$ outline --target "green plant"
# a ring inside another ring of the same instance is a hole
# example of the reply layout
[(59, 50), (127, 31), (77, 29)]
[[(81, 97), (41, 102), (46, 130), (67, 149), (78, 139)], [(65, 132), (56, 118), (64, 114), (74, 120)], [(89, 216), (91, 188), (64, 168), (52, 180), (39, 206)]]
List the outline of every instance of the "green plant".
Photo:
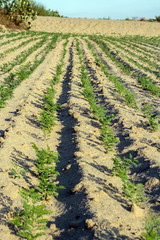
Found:
[(14, 1), (8, 0), (1, 0), (2, 4), (1, 4), (5, 12), (16, 25), (20, 25), (22, 23), (27, 23), (30, 28), (31, 22), (32, 20), (36, 19), (36, 14), (37, 14), (33, 9), (33, 2), (28, 0), (12, 0)]
[(156, 21), (160, 22), (160, 16), (156, 16)]
[(142, 111), (144, 115), (144, 117), (148, 119), (148, 123), (152, 128), (153, 132), (154, 131), (158, 130), (158, 126), (160, 122), (160, 121), (156, 122), (156, 119), (158, 119), (158, 115), (154, 115), (154, 106), (149, 104), (145, 104), (143, 108), (142, 107)]
[(132, 165), (137, 166), (137, 164), (136, 164), (138, 161), (134, 159), (133, 158), (131, 154), (130, 154), (129, 158), (126, 158), (124, 155), (123, 158), (119, 157), (120, 156), (116, 156), (112, 159), (113, 161), (113, 165), (114, 165), (112, 169), (113, 175), (116, 175), (120, 177), (123, 182), (127, 179), (127, 171), (128, 171), (130, 166)]
[(14, 179), (18, 178), (19, 180), (21, 177), (21, 175), (27, 172), (28, 172), (28, 170), (21, 167), (16, 163), (15, 162), (11, 162), (11, 164), (12, 164), (14, 168), (10, 168), (9, 170), (10, 170), (11, 177), (12, 175)]
[(123, 183), (123, 187), (122, 188), (127, 199), (128, 198), (131, 202), (135, 202), (138, 206), (140, 204), (138, 203), (148, 200), (145, 196), (144, 191), (144, 185), (140, 183), (136, 184), (128, 180), (127, 171), (129, 171), (129, 167), (132, 165), (137, 166), (137, 160), (133, 159), (132, 155), (130, 154), (129, 158), (126, 158), (125, 156), (122, 158), (118, 157), (120, 156), (116, 156), (112, 159), (113, 161), (113, 165), (114, 165), (112, 169), (113, 175), (119, 176), (121, 179)]
[(148, 90), (152, 94), (156, 96), (160, 97), (160, 90), (158, 86), (154, 85), (154, 84), (149, 78), (144, 76), (140, 76), (139, 78), (139, 82), (140, 82), (143, 88), (144, 89)]
[(35, 164), (38, 180), (39, 178), (39, 184), (37, 188), (41, 194), (43, 199), (48, 200), (50, 195), (58, 196), (56, 195), (58, 195), (56, 191), (59, 189), (64, 189), (64, 187), (62, 186), (56, 186), (54, 183), (54, 182), (56, 175), (59, 175), (59, 172), (55, 170), (55, 168), (54, 163), (55, 163), (59, 162), (57, 153), (51, 151), (49, 146), (47, 146), (47, 150), (43, 149), (39, 149), (33, 142), (32, 147), (35, 149), (37, 158), (35, 162)]
[(101, 139), (103, 142), (105, 146), (107, 152), (113, 149), (114, 145), (114, 143), (120, 142), (119, 141), (119, 139), (115, 137), (114, 136), (112, 129), (107, 126), (106, 124), (102, 124), (101, 131)]
[(43, 204), (39, 204), (39, 202), (41, 197), (37, 192), (36, 193), (34, 188), (33, 188), (29, 190), (23, 189), (21, 189), (20, 194), (22, 198), (23, 210), (19, 211), (19, 212), (14, 214), (13, 218), (10, 222), (10, 224), (14, 225), (16, 227), (17, 235), (21, 237), (23, 237), (29, 240), (34, 240), (41, 236), (45, 235), (45, 233), (43, 230), (47, 229), (46, 222), (47, 224), (48, 220), (44, 218), (44, 215), (50, 214), (52, 212), (47, 210), (45, 205)]
[(145, 197), (144, 190), (144, 185), (140, 183), (136, 184), (131, 182), (128, 180), (124, 180), (123, 185), (123, 190), (126, 197), (132, 202), (134, 202), (138, 205), (140, 205), (141, 202), (144, 202), (148, 200), (149, 199)]
[(43, 100), (44, 105), (43, 109), (40, 113), (40, 119), (39, 117), (40, 123), (40, 125), (44, 133), (45, 138), (50, 135), (53, 125), (54, 127), (56, 123), (55, 122), (57, 118), (56, 119), (55, 113), (59, 108), (60, 107), (59, 105), (54, 103), (53, 100), (55, 95), (55, 91), (52, 86), (51, 88), (47, 88), (47, 93), (44, 95)]
[(143, 240), (159, 240), (160, 238), (160, 217), (155, 218), (150, 212), (148, 218), (145, 219), (145, 232), (142, 233), (141, 236)]
[(150, 18), (149, 17), (148, 22), (154, 22), (154, 19)]

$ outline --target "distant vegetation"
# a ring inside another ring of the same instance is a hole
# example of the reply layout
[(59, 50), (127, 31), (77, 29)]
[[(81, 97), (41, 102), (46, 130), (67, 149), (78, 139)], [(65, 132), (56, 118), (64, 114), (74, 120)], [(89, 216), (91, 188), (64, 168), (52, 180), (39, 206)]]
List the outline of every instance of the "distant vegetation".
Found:
[(157, 16), (156, 19), (159, 23), (160, 21), (160, 16)]
[(129, 18), (124, 19), (126, 20), (132, 20), (130, 21), (137, 20), (142, 21), (155, 22), (155, 21), (160, 22), (160, 16), (156, 16), (155, 19), (151, 18), (147, 19), (144, 17), (143, 17), (139, 19), (137, 18), (139, 17), (132, 17), (131, 19)]
[(54, 11), (50, 9), (47, 10), (42, 4), (37, 3), (32, 0), (0, 0), (0, 24), (4, 25), (8, 27), (18, 26), (24, 28), (30, 28), (32, 20), (36, 19), (37, 16), (44, 16), (63, 17), (57, 12), (59, 11)]
[(47, 10), (44, 5), (40, 4), (41, 3), (37, 3), (33, 1), (32, 0), (33, 4), (33, 9), (37, 14), (37, 16), (50, 16), (57, 17), (61, 17), (58, 11), (56, 11), (49, 9)]

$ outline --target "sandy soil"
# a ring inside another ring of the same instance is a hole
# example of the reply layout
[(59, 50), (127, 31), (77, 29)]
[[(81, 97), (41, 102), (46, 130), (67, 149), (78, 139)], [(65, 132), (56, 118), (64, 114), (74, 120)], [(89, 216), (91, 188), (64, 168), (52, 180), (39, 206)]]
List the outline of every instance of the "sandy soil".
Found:
[[(62, 104), (57, 116), (57, 120), (49, 139), (46, 140), (40, 127), (39, 116), (43, 107), (42, 98), (47, 89), (50, 85), (50, 81), (56, 73), (56, 68), (62, 56), (63, 45), (65, 40), (60, 38), (49, 53), (45, 56), (45, 60), (40, 64), (30, 76), (14, 89), (13, 96), (0, 111), (0, 197), (0, 240), (19, 240), (23, 238), (16, 236), (13, 226), (7, 224), (15, 211), (23, 206), (18, 192), (21, 187), (30, 188), (38, 183), (35, 174), (34, 162), (36, 158), (35, 152), (32, 146), (33, 141), (40, 148), (45, 148), (48, 144), (52, 150), (58, 152), (60, 161), (55, 167), (60, 173), (56, 180), (57, 184), (65, 186), (65, 190), (60, 190), (57, 198), (52, 197), (46, 204), (53, 213), (49, 216), (48, 227), (45, 238), (40, 236), (39, 240), (129, 240), (138, 239), (144, 228), (143, 224), (149, 210), (158, 217), (160, 209), (160, 198), (159, 194), (160, 186), (160, 126), (157, 132), (152, 132), (141, 111), (131, 108), (115, 90), (115, 86), (106, 76), (97, 64), (85, 40), (80, 38), (79, 39), (88, 75), (91, 81), (97, 102), (101, 106), (105, 107), (106, 115), (116, 115), (111, 124), (115, 137), (119, 138), (120, 142), (116, 143), (114, 150), (107, 153), (100, 137), (100, 123), (92, 117), (89, 104), (82, 94), (82, 84), (80, 78), (80, 63), (76, 47), (76, 41), (74, 37), (69, 37), (65, 59), (60, 83), (54, 86), (56, 93), (55, 102)], [(126, 34), (156, 36), (160, 30), (160, 24), (152, 23), (100, 20), (45, 18), (40, 17), (35, 22), (31, 30), (51, 32), (93, 33), (125, 35)], [(112, 175), (113, 159), (115, 155), (128, 157), (130, 153), (138, 161), (138, 165), (130, 170), (129, 179), (137, 183), (143, 183), (145, 187), (145, 194), (150, 200), (142, 204), (141, 208), (137, 207), (125, 198), (120, 178)], [(101, 49), (96, 43), (89, 40), (103, 63), (108, 67), (110, 74), (115, 75), (125, 86), (129, 90), (136, 95), (136, 102), (140, 110), (144, 103), (154, 104), (155, 110), (160, 119), (160, 98), (152, 95), (147, 91), (143, 90), (138, 80), (131, 77), (122, 72)], [(39, 41), (40, 34), (32, 41), (20, 48), (16, 48), (21, 43), (30, 37), (9, 43), (0, 48), (0, 53), (4, 53), (0, 65), (16, 60), (16, 57)], [(10, 169), (12, 166), (11, 161), (29, 170), (19, 179), (13, 179)], [(160, 50), (159, 46), (154, 48), (148, 44), (146, 48), (150, 56), (149, 60), (154, 60), (159, 65), (158, 54)], [(51, 41), (50, 36), (47, 41), (31, 54), (27, 58), (23, 64), (34, 60), (36, 55)], [(127, 44), (117, 55), (114, 43), (107, 43), (118, 58), (124, 60), (123, 56), (129, 48)], [(4, 73), (2, 67), (0, 74), (0, 85), (2, 85), (9, 74), (20, 68), (17, 64), (10, 72)], [(140, 71), (153, 80), (155, 84), (159, 87), (159, 79), (153, 74), (138, 70), (135, 65), (131, 65), (134, 71)], [(16, 47), (12, 52), (6, 53), (7, 48), (12, 47)], [(143, 55), (138, 53), (134, 60), (142, 64), (137, 57)], [(8, 40), (6, 38), (2, 38), (0, 44)]]
[(134, 35), (155, 36), (160, 36), (160, 24), (156, 22), (145, 22), (135, 21), (113, 20), (108, 20), (86, 19), (77, 19), (63, 18), (41, 17), (40, 16), (32, 23), (33, 25), (31, 29), (31, 30), (36, 31), (54, 32), (71, 33), (91, 34), (110, 35)]

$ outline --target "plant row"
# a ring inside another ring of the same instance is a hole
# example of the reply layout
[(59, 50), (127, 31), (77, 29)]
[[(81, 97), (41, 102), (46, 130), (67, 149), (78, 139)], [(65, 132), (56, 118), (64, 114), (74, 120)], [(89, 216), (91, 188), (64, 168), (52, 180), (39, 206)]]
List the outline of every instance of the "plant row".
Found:
[(14, 38), (13, 37), (10, 39), (6, 41), (0, 43), (0, 46), (8, 45), (9, 44), (16, 41), (26, 38), (31, 37), (35, 35), (37, 35), (32, 32), (28, 32), (30, 31), (26, 32), (25, 34), (17, 34), (18, 37)]
[(103, 38), (109, 40), (112, 42), (118, 42), (122, 44), (124, 46), (129, 46), (130, 49), (135, 50), (135, 51), (143, 54), (143, 56), (145, 56), (151, 58), (155, 58), (158, 62), (158, 58), (157, 51), (155, 51), (152, 49), (150, 49), (150, 45), (149, 45), (145, 47), (145, 44), (144, 46), (142, 41), (142, 43), (138, 41), (136, 41), (134, 37), (130, 38), (132, 37), (109, 37), (105, 38), (107, 37)]
[[(117, 47), (116, 49), (114, 49), (112, 48), (110, 44), (109, 45), (108, 44), (108, 42), (110, 43), (110, 41), (108, 41), (108, 39), (107, 40), (107, 46), (108, 46), (113, 49), (115, 52), (116, 50), (120, 55), (121, 57), (125, 58), (130, 62), (135, 65), (138, 69), (142, 69), (147, 72), (154, 74), (158, 78), (160, 78), (160, 74), (159, 69), (160, 71), (160, 66), (158, 65), (154, 62), (149, 60), (142, 56), (139, 56), (135, 53), (131, 51), (127, 47), (127, 50), (125, 47), (114, 41), (113, 40), (112, 44)], [(127, 53), (127, 55), (117, 51), (117, 50), (117, 48), (120, 49), (124, 52)], [(143, 63), (147, 63), (150, 67), (145, 67), (143, 64)], [(139, 64), (136, 59), (133, 59), (136, 58), (141, 61), (140, 62)], [(132, 58), (128, 56), (128, 54), (134, 57), (135, 58), (133, 58)], [(151, 67), (154, 68), (154, 69), (149, 68)], [(158, 70), (158, 71), (153, 70), (155, 69)], [(142, 62), (142, 65), (141, 63)]]
[(129, 41), (133, 41), (139, 43), (137, 44), (142, 44), (144, 47), (145, 45), (151, 47), (156, 48), (160, 46), (160, 41), (159, 37), (146, 37), (142, 36), (138, 35), (140, 36), (126, 36), (121, 38), (125, 39)]
[(28, 44), (33, 41), (40, 39), (39, 38), (43, 38), (41, 37), (37, 38), (39, 37), (35, 37), (35, 39), (33, 36), (32, 38), (25, 41), (19, 44), (18, 46), (9, 48), (2, 53), (0, 53), (0, 58), (4, 57), (5, 55), (16, 50), (17, 49), (18, 49)]
[(110, 74), (106, 65), (102, 63), (102, 62), (95, 51), (91, 43), (86, 39), (86, 41), (90, 50), (91, 50), (92, 54), (95, 58), (95, 62), (99, 65), (101, 69), (104, 73), (108, 80), (109, 79), (112, 83), (113, 81), (116, 90), (124, 99), (127, 103), (129, 105), (132, 107), (137, 109), (138, 108), (135, 100), (135, 95), (132, 93), (127, 89), (125, 87), (118, 79), (117, 77), (112, 74)]
[[(109, 80), (113, 82), (115, 86), (117, 92), (123, 96), (125, 100), (130, 106), (136, 108), (134, 109), (138, 109), (138, 107), (135, 100), (135, 96), (127, 90), (124, 86), (116, 77), (109, 73), (107, 66), (104, 64), (102, 62), (95, 51), (91, 43), (87, 40), (86, 41), (88, 44), (88, 46), (92, 53), (95, 58), (96, 63), (99, 64), (99, 65), (101, 69)], [(147, 123), (150, 127), (152, 131), (154, 131), (158, 130), (158, 126), (160, 122), (158, 119), (159, 118), (157, 114), (155, 114), (155, 110), (153, 105), (147, 104), (145, 104), (140, 110), (142, 111), (144, 118), (148, 119)]]
[[(23, 209), (16, 213), (15, 214), (10, 222), (13, 226), (14, 225), (17, 231), (17, 235), (25, 238), (31, 240), (37, 239), (37, 238), (46, 234), (44, 230), (47, 229), (47, 225), (48, 219), (45, 217), (53, 212), (47, 210), (45, 203), (43, 205), (41, 201), (48, 201), (50, 196), (58, 196), (57, 189), (64, 189), (64, 187), (59, 185), (58, 187), (55, 183), (56, 176), (60, 174), (56, 169), (56, 163), (59, 162), (58, 155), (57, 153), (52, 151), (48, 145), (46, 150), (43, 148), (40, 150), (34, 142), (32, 146), (35, 151), (37, 157), (34, 164), (35, 168), (35, 174), (38, 180), (38, 185), (28, 190), (26, 189), (21, 189), (20, 194), (22, 198)], [(64, 64), (64, 59), (66, 52), (66, 47), (68, 42), (68, 38), (63, 46), (63, 52), (60, 64), (57, 65), (57, 69), (56, 74), (50, 82), (50, 87), (46, 89), (46, 92), (43, 97), (43, 108), (40, 114), (40, 119), (39, 117), (40, 124), (46, 139), (49, 135), (53, 126), (55, 125), (55, 112), (58, 105), (54, 103), (55, 91), (53, 85), (57, 83), (55, 80), (56, 76), (59, 77), (63, 73), (62, 68)], [(16, 170), (12, 168), (12, 172), (16, 173)]]
[(105, 108), (103, 107), (99, 107), (97, 103), (95, 95), (93, 91), (93, 88), (90, 82), (85, 64), (83, 64), (84, 59), (83, 58), (83, 54), (81, 49), (80, 48), (79, 42), (77, 38), (76, 48), (79, 55), (79, 58), (81, 66), (81, 80), (83, 88), (83, 94), (84, 96), (88, 101), (90, 105), (90, 110), (93, 114), (94, 118), (98, 120), (100, 122), (101, 126), (101, 138), (105, 146), (106, 151), (108, 152), (108, 151), (113, 149), (114, 145), (118, 140), (119, 139), (115, 138), (111, 128), (108, 126), (111, 125), (111, 120), (114, 116), (115, 115), (107, 116), (106, 117)]
[(139, 83), (141, 84), (143, 89), (147, 90), (152, 94), (158, 97), (160, 97), (160, 90), (158, 86), (154, 85), (153, 81), (147, 76), (139, 71), (138, 71), (132, 67), (121, 58), (114, 52), (110, 50), (104, 42), (92, 36), (90, 36), (90, 39), (96, 42), (109, 58), (122, 70), (125, 74), (130, 75), (134, 78), (138, 79)]
[(6, 32), (3, 32), (5, 33), (1, 35), (0, 38), (1, 39), (5, 38), (9, 38), (16, 37), (20, 35), (21, 36), (26, 36), (27, 33), (27, 35), (33, 32), (22, 31), (16, 32), (13, 31), (13, 32), (6, 34)]
[[(103, 107), (99, 107), (97, 103), (96, 102), (94, 93), (93, 88), (90, 82), (86, 68), (86, 67), (83, 63), (84, 60), (82, 55), (82, 51), (79, 46), (79, 42), (77, 40), (77, 50), (79, 54), (79, 57), (81, 65), (81, 76), (82, 84), (84, 88), (83, 93), (85, 97), (89, 102), (90, 104), (91, 110), (93, 113), (94, 118), (99, 120), (101, 124), (101, 138), (104, 143), (105, 147), (107, 148), (107, 152), (113, 149), (114, 145), (114, 143), (118, 142), (116, 137), (115, 138), (111, 128), (107, 127), (112, 124), (111, 123), (111, 119), (115, 116), (112, 115), (110, 116), (106, 116), (106, 113), (104, 108)], [(132, 156), (128, 159), (124, 157), (122, 160), (119, 156), (116, 156), (113, 160), (115, 166), (120, 166), (119, 170), (122, 170), (123, 174), (119, 174), (123, 183), (123, 190), (125, 194), (126, 197), (131, 201), (137, 203), (141, 200), (145, 200), (143, 192), (144, 194), (143, 184), (137, 185), (134, 184), (136, 183), (132, 183), (128, 180), (127, 173), (128, 167), (135, 164), (135, 162), (132, 158)], [(113, 170), (113, 174), (116, 172), (115, 167)], [(118, 162), (122, 162), (119, 165)]]
[(60, 108), (60, 105), (56, 104), (53, 100), (55, 96), (55, 92), (56, 93), (53, 86), (58, 83), (59, 83), (61, 74), (63, 73), (62, 69), (64, 65), (64, 58), (66, 54), (66, 47), (68, 42), (68, 38), (64, 44), (64, 48), (62, 57), (61, 61), (57, 66), (55, 75), (51, 81), (51, 87), (46, 89), (46, 93), (43, 97), (43, 111), (41, 111), (40, 115), (40, 119), (41, 127), (43, 131), (45, 138), (50, 134), (52, 129), (55, 124), (56, 117), (55, 115), (56, 111)]
[(39, 41), (31, 47), (26, 50), (28, 51), (24, 51), (20, 53), (20, 54), (15, 57), (15, 60), (12, 61), (4, 64), (1, 66), (0, 67), (1, 71), (3, 71), (5, 73), (11, 71), (15, 65), (16, 66), (22, 64), (26, 60), (29, 55), (30, 55), (35, 51), (41, 47), (48, 41), (48, 36), (46, 36), (41, 39), (41, 37), (38, 39), (32, 39), (32, 41), (35, 40), (39, 40), (40, 38), (40, 41)]
[[(81, 77), (82, 85), (84, 89), (82, 93), (88, 101), (90, 105), (90, 109), (93, 114), (93, 117), (98, 120), (101, 124), (101, 138), (106, 148), (107, 152), (113, 149), (114, 145), (117, 141), (117, 140), (113, 135), (112, 129), (107, 126), (111, 124), (111, 120), (113, 117), (113, 115), (109, 116), (106, 116), (105, 110), (103, 107), (99, 107), (96, 101), (93, 88), (90, 82), (86, 67), (83, 62), (84, 62), (83, 53), (80, 47), (79, 41), (76, 39), (77, 43), (76, 46), (79, 56), (81, 73)], [(132, 166), (137, 167), (137, 160), (133, 159), (132, 155), (129, 156), (129, 158), (124, 157), (122, 158), (117, 155), (113, 158), (113, 166), (112, 171), (113, 175), (119, 176), (123, 184), (122, 187), (125, 197), (132, 203), (136, 203), (139, 207), (141, 202), (145, 202), (149, 200), (146, 197), (144, 191), (144, 185), (141, 183), (136, 184), (135, 182), (131, 182), (128, 178), (128, 174)], [(160, 218), (155, 219), (152, 215), (145, 220), (145, 232), (141, 235), (144, 240), (152, 239), (150, 237), (155, 236), (154, 240), (158, 240), (159, 234), (158, 234), (160, 223)], [(155, 222), (158, 225), (154, 225)]]
[[(157, 53), (157, 51), (154, 51), (146, 47), (134, 42), (135, 41), (128, 41), (130, 40), (120, 38), (119, 40), (118, 38), (118, 41), (122, 44), (127, 46), (133, 50), (141, 54), (146, 58), (150, 59), (151, 58), (157, 61), (158, 63), (159, 59)], [(117, 41), (116, 37), (115, 39), (112, 41), (116, 40), (114, 41)]]
[[(12, 73), (6, 78), (4, 83), (0, 87), (0, 108), (4, 107), (7, 100), (11, 98), (13, 94), (13, 90), (25, 79), (29, 77), (32, 72), (44, 61), (45, 57), (52, 48), (57, 41), (59, 36), (59, 34), (55, 34), (52, 39), (50, 43), (36, 55), (34, 60), (31, 64), (31, 62), (29, 62), (19, 68), (16, 72)], [(39, 56), (39, 60), (38, 58)]]
[[(149, 200), (148, 199), (145, 195), (144, 190), (144, 185), (141, 183), (135, 184), (135, 182), (131, 182), (128, 178), (128, 174), (130, 171), (130, 167), (134, 166), (135, 168), (137, 165), (137, 160), (133, 159), (132, 155), (129, 156), (129, 158), (123, 157), (122, 159), (121, 157), (117, 155), (112, 159), (113, 161), (113, 167), (112, 169), (113, 175), (119, 176), (121, 178), (123, 185), (122, 184), (122, 189), (125, 195), (132, 203), (135, 202), (139, 207), (141, 202), (145, 202)], [(154, 240), (158, 240), (160, 236), (160, 218), (155, 218), (150, 212), (147, 219), (146, 217), (145, 220), (145, 230), (146, 231), (141, 234), (143, 240), (154, 239)], [(154, 109), (153, 105), (145, 104), (142, 109), (141, 109), (144, 115), (144, 117), (148, 119), (148, 123), (151, 127), (153, 131), (157, 130), (159, 122), (154, 121), (158, 118), (158, 116), (154, 114)]]

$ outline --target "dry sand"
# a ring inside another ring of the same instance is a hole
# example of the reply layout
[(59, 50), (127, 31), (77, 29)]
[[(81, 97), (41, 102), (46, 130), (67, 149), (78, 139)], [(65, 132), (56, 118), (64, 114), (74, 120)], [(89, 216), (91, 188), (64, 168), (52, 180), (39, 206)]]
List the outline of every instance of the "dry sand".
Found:
[(112, 35), (133, 35), (154, 36), (160, 36), (160, 23), (154, 22), (131, 21), (119, 20), (109, 20), (87, 19), (66, 18), (46, 17), (41, 17), (39, 16), (33, 23), (31, 30), (35, 31), (54, 32), (70, 33), (91, 34)]

